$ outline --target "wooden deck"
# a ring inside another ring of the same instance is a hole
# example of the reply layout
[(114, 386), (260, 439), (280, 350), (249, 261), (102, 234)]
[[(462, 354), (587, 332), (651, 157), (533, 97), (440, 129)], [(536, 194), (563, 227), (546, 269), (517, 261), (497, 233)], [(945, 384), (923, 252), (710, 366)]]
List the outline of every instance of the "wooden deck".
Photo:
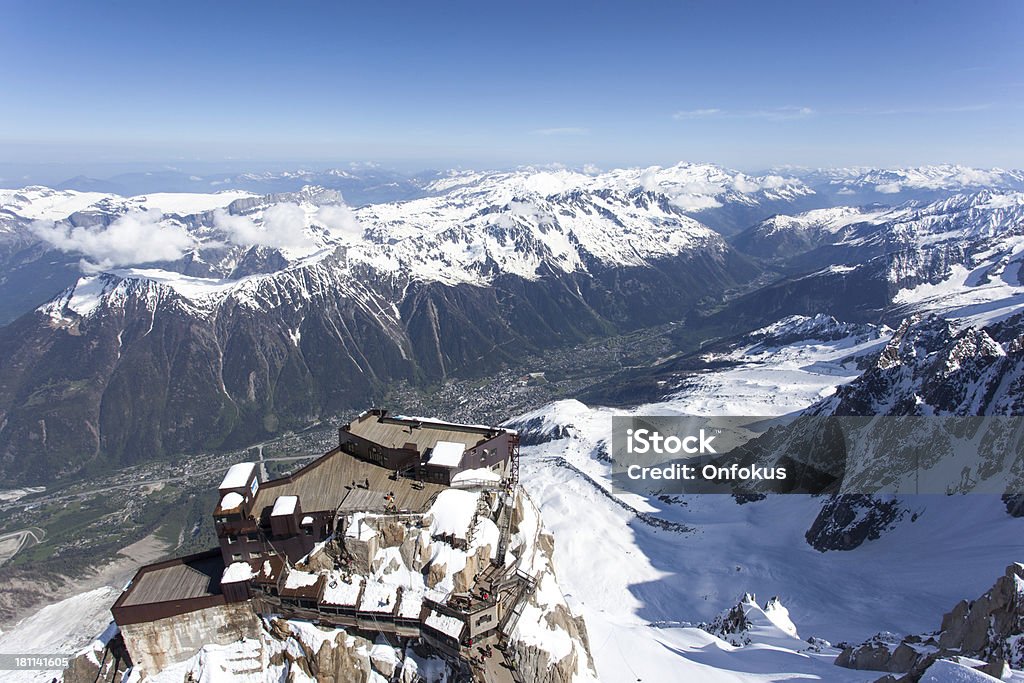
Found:
[(369, 414), (352, 422), (349, 427), (349, 432), (387, 448), (404, 448), (409, 443), (421, 454), (441, 441), (446, 441), (462, 444), (469, 449), (493, 437), (497, 431), (492, 429), (444, 424), (425, 421), (401, 420)]
[(358, 459), (339, 450), (335, 449), (292, 475), (263, 484), (258, 491), (254, 503), (254, 514), (259, 515), (281, 495), (297, 495), (303, 513), (334, 511), (345, 500), (344, 510), (375, 510), (384, 508), (384, 495), (393, 493), (398, 511), (423, 511), (436, 494), (445, 489), (442, 484), (419, 482), (403, 478), (395, 479), (393, 471)]
[(224, 568), (224, 564), (219, 554), (215, 556), (175, 562), (147, 571), (141, 571), (130, 588), (122, 606), (129, 606), (163, 602), (179, 601), (221, 594), (220, 581)]

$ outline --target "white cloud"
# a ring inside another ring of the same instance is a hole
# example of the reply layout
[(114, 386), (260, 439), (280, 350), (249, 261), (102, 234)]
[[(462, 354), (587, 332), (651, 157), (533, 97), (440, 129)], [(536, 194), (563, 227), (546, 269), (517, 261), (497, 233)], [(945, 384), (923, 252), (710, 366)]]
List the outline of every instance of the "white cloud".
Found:
[(657, 191), (659, 188), (659, 184), (657, 178), (658, 167), (649, 167), (641, 173), (637, 179), (638, 186), (646, 191)]
[(748, 110), (725, 110), (717, 108), (712, 108), (678, 111), (673, 114), (673, 118), (677, 120), (688, 120), (713, 118), (736, 119), (761, 119), (777, 121), (781, 121), (806, 118), (813, 115), (817, 112), (810, 107), (798, 106), (785, 106), (783, 107), (767, 108)]
[(726, 190), (722, 185), (705, 180), (697, 180), (681, 186), (680, 191), (684, 194), (718, 195)]
[(892, 194), (899, 193), (903, 188), (902, 182), (896, 181), (894, 182), (879, 184), (874, 187), (876, 191), (883, 194)]
[(534, 134), (546, 136), (578, 136), (587, 135), (591, 132), (588, 128), (578, 127), (554, 127), (550, 128), (543, 128), (532, 131)]
[(583, 165), (582, 171), (584, 174), (593, 176), (601, 174), (601, 169), (597, 166), (593, 164), (588, 163)]
[(302, 208), (293, 203), (279, 203), (265, 209), (263, 213), (263, 224), (264, 232), (270, 236), (271, 246), (292, 247), (300, 247), (309, 246), (312, 242), (305, 232), (306, 224), (306, 215)]
[(760, 185), (762, 189), (768, 189), (768, 190), (781, 188), (788, 184), (799, 182), (794, 179), (787, 179), (781, 176), (775, 175), (767, 175), (760, 179)]
[(363, 226), (359, 223), (353, 210), (346, 205), (340, 204), (322, 205), (315, 214), (315, 218), (329, 229), (333, 234), (358, 239), (362, 238), (364, 231)]
[(704, 195), (683, 194), (675, 196), (671, 200), (672, 204), (686, 211), (700, 211), (706, 209), (721, 207), (723, 205), (712, 196)]
[(738, 173), (733, 180), (733, 187), (738, 191), (746, 194), (756, 192), (761, 189), (761, 185), (754, 179), (748, 177), (741, 173)]
[(772, 190), (781, 188), (790, 183), (794, 183), (799, 182), (794, 179), (787, 179), (778, 175), (767, 175), (759, 178), (747, 176), (742, 173), (738, 173), (735, 177), (732, 184), (734, 189), (742, 193), (747, 194), (763, 190)]
[(701, 109), (678, 111), (673, 114), (673, 118), (677, 120), (697, 119), (713, 117), (724, 113), (723, 110), (716, 108), (705, 108)]
[(78, 227), (46, 221), (35, 221), (31, 229), (39, 237), (60, 251), (83, 254), (82, 269), (89, 271), (96, 271), (119, 266), (176, 260), (196, 246), (196, 241), (182, 225), (163, 221), (163, 213), (155, 209), (129, 211), (106, 226)]
[(779, 108), (759, 110), (751, 113), (751, 117), (764, 118), (774, 120), (784, 120), (804, 118), (814, 115), (816, 113), (814, 109), (807, 107), (781, 107)]
[(247, 216), (233, 215), (222, 209), (215, 210), (214, 219), (215, 226), (226, 233), (229, 240), (243, 246), (259, 245), (275, 248), (302, 248), (312, 246), (312, 241), (305, 231), (306, 225), (305, 212), (295, 203), (279, 203), (264, 209), (262, 225), (258, 225)]
[(953, 176), (953, 180), (963, 186), (970, 186), (977, 185), (984, 186), (997, 184), (1000, 179), (998, 174), (979, 169), (967, 168), (962, 168)]

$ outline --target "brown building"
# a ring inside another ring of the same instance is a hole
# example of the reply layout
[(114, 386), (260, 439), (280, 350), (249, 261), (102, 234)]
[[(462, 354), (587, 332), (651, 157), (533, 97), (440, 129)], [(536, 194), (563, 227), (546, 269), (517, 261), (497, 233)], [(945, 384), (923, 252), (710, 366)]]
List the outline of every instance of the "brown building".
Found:
[(460, 473), (472, 473), (488, 470), (501, 476), (505, 475), (515, 435), (507, 430), (491, 427), (453, 424), (418, 419), (389, 417), (386, 410), (375, 409), (365, 412), (339, 430), (339, 443), (341, 450), (366, 461), (421, 481), (450, 485)]
[(507, 621), (524, 589), (506, 567), (494, 566), (480, 582), (489, 593), (486, 599), (464, 598), (466, 605), (426, 604), (421, 596), (376, 583), (347, 583), (343, 577), (307, 574), (291, 566), (328, 538), (356, 511), (401, 516), (425, 512), (441, 492), (450, 487), (482, 488), (492, 492), (514, 489), (517, 472), (518, 438), (514, 432), (498, 428), (389, 417), (386, 410), (370, 410), (339, 430), (339, 446), (288, 476), (261, 483), (256, 463), (238, 463), (228, 470), (218, 488), (218, 502), (213, 515), (220, 550), (142, 567), (112, 609), (117, 624), (143, 624), (177, 615), (199, 616), (204, 610), (220, 619), (211, 609), (231, 610), (245, 603), (253, 611), (281, 612), (325, 623), (430, 639), (448, 653), (457, 654), (460, 647), (496, 633), (499, 621)]

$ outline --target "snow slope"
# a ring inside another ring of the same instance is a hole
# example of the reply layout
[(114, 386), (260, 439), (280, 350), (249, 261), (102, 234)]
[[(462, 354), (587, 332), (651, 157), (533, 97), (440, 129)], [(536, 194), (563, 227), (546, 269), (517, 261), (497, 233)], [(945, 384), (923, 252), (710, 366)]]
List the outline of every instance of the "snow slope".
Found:
[[(662, 415), (679, 413), (781, 415), (803, 408), (860, 373), (842, 358), (880, 350), (888, 333), (846, 337), (827, 342), (811, 339), (775, 347), (760, 341), (727, 353), (738, 365), (701, 374), (679, 394), (657, 403), (621, 412), (564, 400), (515, 419), (534, 441), (546, 433), (553, 440), (523, 448), (522, 482), (538, 503), (556, 541), (556, 558), (562, 568), (560, 582), (572, 607), (585, 616), (601, 680), (657, 680), (672, 670), (683, 680), (757, 681), (808, 678), (832, 681), (875, 681), (879, 672), (855, 672), (832, 666), (836, 650), (809, 651), (805, 642), (780, 640), (777, 627), (752, 631), (752, 645), (737, 648), (689, 625), (708, 621), (750, 592), (763, 601), (779, 595), (801, 637), (821, 637), (833, 642), (857, 641), (882, 630), (904, 633), (934, 630), (945, 612), (963, 597), (982, 593), (1007, 564), (1024, 556), (1019, 521), (1008, 516), (998, 496), (922, 497), (907, 501), (915, 521), (904, 520), (893, 531), (850, 552), (817, 552), (803, 538), (821, 508), (821, 499), (804, 496), (777, 496), (739, 506), (730, 496), (675, 496), (663, 499), (612, 493), (606, 457), (611, 415), (620, 412)], [(793, 320), (768, 327), (761, 334), (816, 328), (806, 320)]]
[[(101, 587), (46, 606), (34, 615), (24, 618), (9, 629), (0, 633), (0, 653), (32, 653), (70, 656), (90, 642), (95, 635), (103, 632), (111, 618), (109, 609), (121, 591), (110, 587)], [(52, 671), (4, 671), (2, 677), (5, 683), (49, 682), (60, 672)]]

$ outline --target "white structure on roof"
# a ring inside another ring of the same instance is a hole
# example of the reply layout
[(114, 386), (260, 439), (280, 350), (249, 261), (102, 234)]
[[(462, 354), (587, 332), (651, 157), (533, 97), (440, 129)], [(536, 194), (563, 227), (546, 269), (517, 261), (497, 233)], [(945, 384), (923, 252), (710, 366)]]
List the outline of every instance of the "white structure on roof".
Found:
[(444, 467), (453, 468), (458, 467), (461, 462), (466, 447), (465, 444), (447, 441), (438, 441), (432, 449), (428, 464)]
[(298, 497), (293, 495), (284, 495), (278, 497), (275, 502), (272, 511), (271, 516), (286, 516), (294, 514), (298, 503)]
[(236, 510), (241, 507), (244, 500), (243, 496), (236, 492), (229, 492), (223, 496), (220, 505), (222, 512), (227, 512)]
[(228, 470), (219, 487), (219, 490), (234, 489), (242, 488), (247, 486), (250, 478), (255, 470), (257, 464), (250, 462), (243, 462), (231, 466)]
[(224, 569), (220, 583), (233, 583), (247, 581), (252, 578), (254, 574), (250, 565), (246, 562), (234, 562)]

